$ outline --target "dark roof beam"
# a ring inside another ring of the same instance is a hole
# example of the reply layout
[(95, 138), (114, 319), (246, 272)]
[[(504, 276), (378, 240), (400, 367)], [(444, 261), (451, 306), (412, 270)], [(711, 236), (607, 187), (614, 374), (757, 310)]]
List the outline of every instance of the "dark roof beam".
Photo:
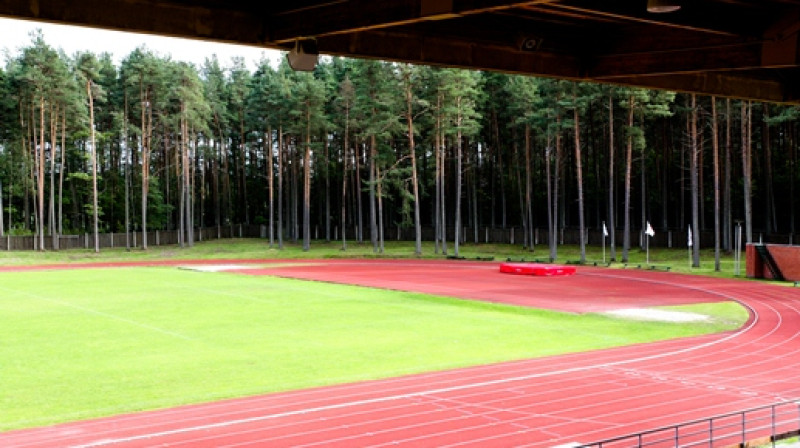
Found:
[(187, 38), (206, 39), (224, 42), (259, 45), (264, 42), (263, 22), (261, 18), (247, 11), (224, 8), (212, 8), (178, 3), (147, 1), (109, 1), (97, 0), (64, 2), (54, 1), (0, 0), (0, 16), (95, 27), (100, 28)]
[(406, 0), (390, 2), (383, 2), (372, 0), (351, 0), (346, 2), (333, 2), (302, 10), (275, 14), (269, 18), (269, 38), (273, 43), (284, 44), (298, 39), (319, 37), (381, 29), (413, 24), (421, 22), (456, 18), (468, 15), (513, 9), (528, 5), (553, 2), (558, 0), (501, 1), (485, 0)]
[[(569, 0), (571, 1), (554, 3), (546, 8), (565, 10), (583, 14), (586, 19), (594, 18), (612, 19), (633, 24), (638, 24), (706, 33), (716, 35), (726, 36), (753, 37), (752, 24), (753, 17), (737, 17), (730, 13), (722, 11), (695, 12), (691, 14), (682, 11), (666, 14), (653, 14), (646, 11), (644, 0), (640, 3), (624, 2), (598, 2), (594, 0)], [(688, 2), (684, 9), (700, 8), (695, 2)], [(641, 8), (632, 8), (638, 4)]]
[[(641, 51), (617, 54), (595, 55), (587, 64), (587, 76), (599, 79), (623, 78), (638, 75), (661, 75), (756, 69), (774, 69), (800, 67), (800, 11), (794, 10), (768, 28), (760, 39), (748, 40), (734, 39), (729, 41), (721, 40), (711, 40), (699, 38), (680, 42), (678, 48), (667, 48), (659, 49), (663, 42), (670, 40), (662, 36), (638, 34), (637, 46)], [(647, 51), (648, 47), (659, 50)]]
[(334, 55), (344, 55), (422, 64), (458, 67), (480, 70), (490, 70), (521, 74), (529, 74), (570, 79), (579, 79), (580, 71), (577, 58), (562, 54), (556, 54), (545, 51), (524, 51), (505, 45), (478, 45), (444, 37), (422, 36), (399, 30), (380, 30), (344, 35), (335, 35), (323, 37), (317, 40), (320, 51)]
[(758, 79), (733, 73), (702, 73), (698, 74), (646, 76), (635, 76), (614, 79), (613, 84), (662, 89), (688, 93), (701, 92), (705, 95), (713, 95), (732, 98), (797, 104), (800, 100), (796, 92), (787, 91), (783, 83), (775, 80)]

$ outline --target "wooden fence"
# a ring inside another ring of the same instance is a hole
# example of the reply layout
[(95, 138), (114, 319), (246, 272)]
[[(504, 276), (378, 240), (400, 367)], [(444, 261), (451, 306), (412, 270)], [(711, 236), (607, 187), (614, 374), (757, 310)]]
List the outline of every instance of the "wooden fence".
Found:
[[(481, 227), (476, 232), (474, 228), (466, 227), (460, 232), (461, 242), (466, 243), (491, 243), (512, 244), (522, 246), (525, 242), (524, 230), (519, 227), (495, 228)], [(235, 224), (231, 225), (195, 229), (195, 241), (235, 238), (268, 238), (268, 229), (266, 225)], [(44, 237), (44, 250), (94, 248), (94, 239), (92, 234), (60, 235), (55, 242), (50, 234)], [(113, 248), (124, 247), (141, 248), (143, 241), (142, 232), (108, 233), (98, 235), (100, 248)], [(687, 230), (656, 230), (655, 236), (650, 238), (649, 247), (687, 247)], [(39, 239), (33, 236), (6, 236), (0, 237), (0, 250), (37, 250)], [(147, 231), (147, 246), (178, 245), (178, 230), (161, 231)], [(412, 241), (415, 237), (414, 228), (402, 228), (394, 226), (384, 230), (385, 241), (403, 240)], [(797, 239), (792, 234), (774, 234), (766, 235), (755, 233), (754, 242), (778, 244), (794, 244)], [(557, 244), (579, 244), (579, 230), (571, 229), (560, 229), (556, 236)], [(602, 229), (587, 229), (586, 234), (587, 245), (599, 246), (604, 243)], [(533, 234), (533, 242), (536, 246), (548, 244), (548, 233), (545, 229), (535, 228)], [(700, 248), (712, 248), (714, 243), (714, 232), (700, 232)], [(422, 227), (422, 237), (423, 241), (432, 241), (436, 235), (433, 227)], [(637, 231), (631, 234), (631, 247), (640, 247), (643, 234)], [(325, 230), (316, 226), (312, 231), (312, 239), (325, 239)], [(334, 240), (340, 240), (339, 226), (331, 226), (330, 237)], [(616, 247), (622, 247), (623, 237), (621, 230), (615, 232)], [(447, 241), (453, 241), (456, 230), (450, 226), (447, 230)], [(356, 231), (348, 228), (347, 237), (350, 241), (356, 240)], [(363, 237), (369, 241), (369, 230), (364, 228)], [(610, 245), (609, 239), (605, 238), (605, 244)]]

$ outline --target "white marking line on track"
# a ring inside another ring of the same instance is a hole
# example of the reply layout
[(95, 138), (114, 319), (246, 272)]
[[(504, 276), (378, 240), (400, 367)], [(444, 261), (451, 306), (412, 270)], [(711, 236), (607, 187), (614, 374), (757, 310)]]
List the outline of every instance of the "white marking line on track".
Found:
[(204, 431), (292, 416), (386, 402), (413, 398), (423, 396), (498, 385), (590, 370), (594, 369), (611, 367), (666, 357), (693, 351), (721, 343), (739, 336), (754, 326), (758, 319), (754, 318), (749, 326), (720, 339), (696, 346), (670, 352), (661, 353), (639, 358), (559, 370), (475, 383), (421, 391), (417, 392), (347, 402), (298, 410), (265, 415), (241, 419), (237, 419), (202, 425), (191, 426), (177, 429), (125, 437), (104, 439), (93, 442), (73, 446), (73, 448), (92, 448), (188, 433), (200, 431)]
[(96, 315), (126, 323), (131, 325), (150, 330), (181, 339), (189, 341), (195, 341), (196, 339), (186, 336), (182, 334), (130, 319), (113, 314), (100, 311), (90, 308), (81, 306), (76, 304), (31, 293), (23, 292), (3, 287), (0, 287), (0, 289), (30, 297), (39, 300), (55, 304), (61, 306), (78, 310), (88, 314)]

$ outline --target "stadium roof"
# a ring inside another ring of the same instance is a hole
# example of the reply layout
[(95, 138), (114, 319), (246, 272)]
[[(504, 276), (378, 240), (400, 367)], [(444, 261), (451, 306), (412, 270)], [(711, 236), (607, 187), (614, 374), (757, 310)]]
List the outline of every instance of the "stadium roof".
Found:
[(677, 1), (682, 8), (674, 12), (648, 13), (647, 0), (296, 0), (292, 1), (210, 0), (0, 0), (0, 15), (87, 26), (252, 45), (289, 50), (300, 40), (312, 39), (321, 54), (349, 56), (527, 74), (657, 88), (777, 102), (800, 103), (800, 0), (648, 0), (669, 3)]

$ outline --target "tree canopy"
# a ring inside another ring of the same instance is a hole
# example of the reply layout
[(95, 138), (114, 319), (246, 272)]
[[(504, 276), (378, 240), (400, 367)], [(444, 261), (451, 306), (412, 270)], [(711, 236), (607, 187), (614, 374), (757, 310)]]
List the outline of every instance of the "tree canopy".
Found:
[[(3, 199), (1, 232), (37, 234), (42, 245), (44, 235), (91, 232), (95, 217), (101, 233), (179, 228), (182, 243), (192, 244), (194, 228), (243, 223), (269, 225), (269, 235), (309, 243), (316, 238), (362, 241), (366, 234), (378, 252), (389, 229), (398, 237), (435, 239), (445, 254), (451, 241), (457, 257), (459, 243), (482, 240), (478, 229), (522, 228), (516, 241), (533, 250), (540, 240), (549, 242), (552, 259), (565, 231), (600, 230), (606, 222), (623, 228), (623, 259), (649, 222), (658, 230), (686, 231), (696, 216), (698, 231), (711, 231), (715, 213), (721, 213), (723, 249), (730, 249), (733, 221), (745, 218), (754, 231), (767, 235), (795, 234), (799, 108), (729, 100), (712, 114), (711, 99), (675, 93), (365, 60), (324, 58), (313, 73), (294, 73), (283, 60), (277, 67), (263, 60), (252, 73), (236, 58), (225, 66), (213, 55), (200, 67), (173, 61), (141, 46), (115, 66), (108, 54), (63, 54), (34, 33), (30, 45), (12, 54), (0, 71), (0, 189)], [(713, 191), (712, 132), (717, 132), (723, 203), (717, 212)]]

